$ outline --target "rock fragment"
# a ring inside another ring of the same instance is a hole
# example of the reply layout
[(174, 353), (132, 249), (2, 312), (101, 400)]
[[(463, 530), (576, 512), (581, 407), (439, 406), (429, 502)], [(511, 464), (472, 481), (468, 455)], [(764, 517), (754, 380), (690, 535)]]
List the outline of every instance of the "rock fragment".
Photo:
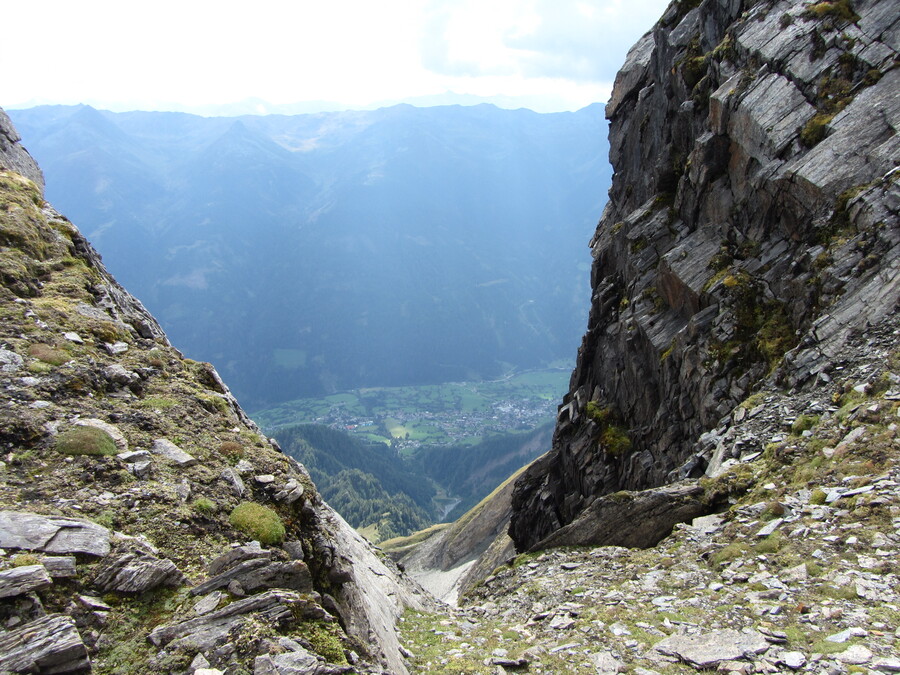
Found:
[(95, 580), (95, 584), (103, 593), (112, 591), (129, 594), (140, 593), (162, 587), (176, 587), (184, 582), (184, 576), (172, 561), (141, 553), (127, 553), (104, 566)]
[(77, 630), (74, 621), (69, 617), (59, 614), (52, 614), (31, 622), (17, 629), (0, 634), (0, 672), (25, 673), (82, 673), (90, 670), (90, 663), (87, 648)]
[(167, 439), (156, 439), (151, 449), (152, 452), (161, 456), (169, 460), (181, 468), (186, 468), (197, 464), (198, 460)]
[(53, 581), (42, 564), (34, 564), (0, 571), (0, 599), (24, 594), (51, 585)]

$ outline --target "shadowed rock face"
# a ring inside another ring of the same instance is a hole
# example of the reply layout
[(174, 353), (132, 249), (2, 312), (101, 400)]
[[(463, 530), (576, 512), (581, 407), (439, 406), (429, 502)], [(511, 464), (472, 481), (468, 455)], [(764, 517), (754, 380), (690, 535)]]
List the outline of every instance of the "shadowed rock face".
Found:
[(855, 1), (852, 13), (825, 2), (812, 11), (800, 2), (706, 1), (690, 11), (674, 2), (654, 28), (631, 49), (606, 110), (610, 123), (610, 157), (615, 173), (609, 201), (591, 243), (594, 258), (590, 317), (568, 393), (561, 405), (552, 453), (535, 463), (516, 485), (510, 533), (519, 550), (527, 550), (576, 518), (598, 496), (623, 489), (635, 490), (702, 473), (707, 459), (695, 444), (701, 434), (714, 428), (765, 377), (784, 387), (801, 387), (826, 373), (851, 331), (861, 330), (896, 310), (900, 285), (899, 171), (900, 71), (893, 69), (897, 56), (900, 2)]

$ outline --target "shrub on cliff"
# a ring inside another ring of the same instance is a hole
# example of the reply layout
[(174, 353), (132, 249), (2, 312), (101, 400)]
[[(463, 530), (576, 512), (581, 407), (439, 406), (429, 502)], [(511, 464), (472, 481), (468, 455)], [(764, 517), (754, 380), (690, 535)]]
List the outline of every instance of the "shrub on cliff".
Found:
[(252, 502), (241, 502), (232, 512), (229, 519), (232, 526), (264, 544), (277, 544), (283, 541), (285, 533), (285, 528), (279, 515), (271, 509), (262, 505)]

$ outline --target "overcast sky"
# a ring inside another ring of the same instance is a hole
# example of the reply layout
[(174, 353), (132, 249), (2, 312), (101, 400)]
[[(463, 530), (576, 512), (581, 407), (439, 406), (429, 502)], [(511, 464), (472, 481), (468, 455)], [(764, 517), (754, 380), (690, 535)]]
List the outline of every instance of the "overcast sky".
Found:
[(0, 106), (12, 108), (41, 103), (87, 103), (113, 109), (185, 109), (257, 99), (277, 105), (320, 100), (351, 108), (452, 92), (490, 98), (500, 103), (514, 99), (540, 111), (572, 110), (607, 99), (615, 75), (631, 45), (655, 23), (667, 4), (666, 0), (355, 0), (208, 2), (204, 0), (38, 0), (8, 3), (3, 8), (4, 37), (0, 41)]

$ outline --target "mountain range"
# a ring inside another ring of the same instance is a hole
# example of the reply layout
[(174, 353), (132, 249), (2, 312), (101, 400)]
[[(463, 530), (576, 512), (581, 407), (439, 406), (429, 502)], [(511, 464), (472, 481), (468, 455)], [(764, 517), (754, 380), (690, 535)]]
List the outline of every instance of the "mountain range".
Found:
[(532, 367), (571, 357), (586, 320), (589, 258), (586, 239), (602, 207), (610, 177), (601, 106), (591, 106), (574, 113), (537, 114), (527, 110), (502, 110), (489, 105), (418, 108), (399, 104), (387, 109), (304, 115), (226, 118), (155, 112), (110, 113), (83, 106), (49, 106), (9, 112), (29, 148), (44, 170), (49, 199), (84, 228), (112, 272), (147, 305), (186, 355), (216, 364), (244, 405), (255, 410), (285, 400), (366, 386), (486, 379), (516, 367)]

